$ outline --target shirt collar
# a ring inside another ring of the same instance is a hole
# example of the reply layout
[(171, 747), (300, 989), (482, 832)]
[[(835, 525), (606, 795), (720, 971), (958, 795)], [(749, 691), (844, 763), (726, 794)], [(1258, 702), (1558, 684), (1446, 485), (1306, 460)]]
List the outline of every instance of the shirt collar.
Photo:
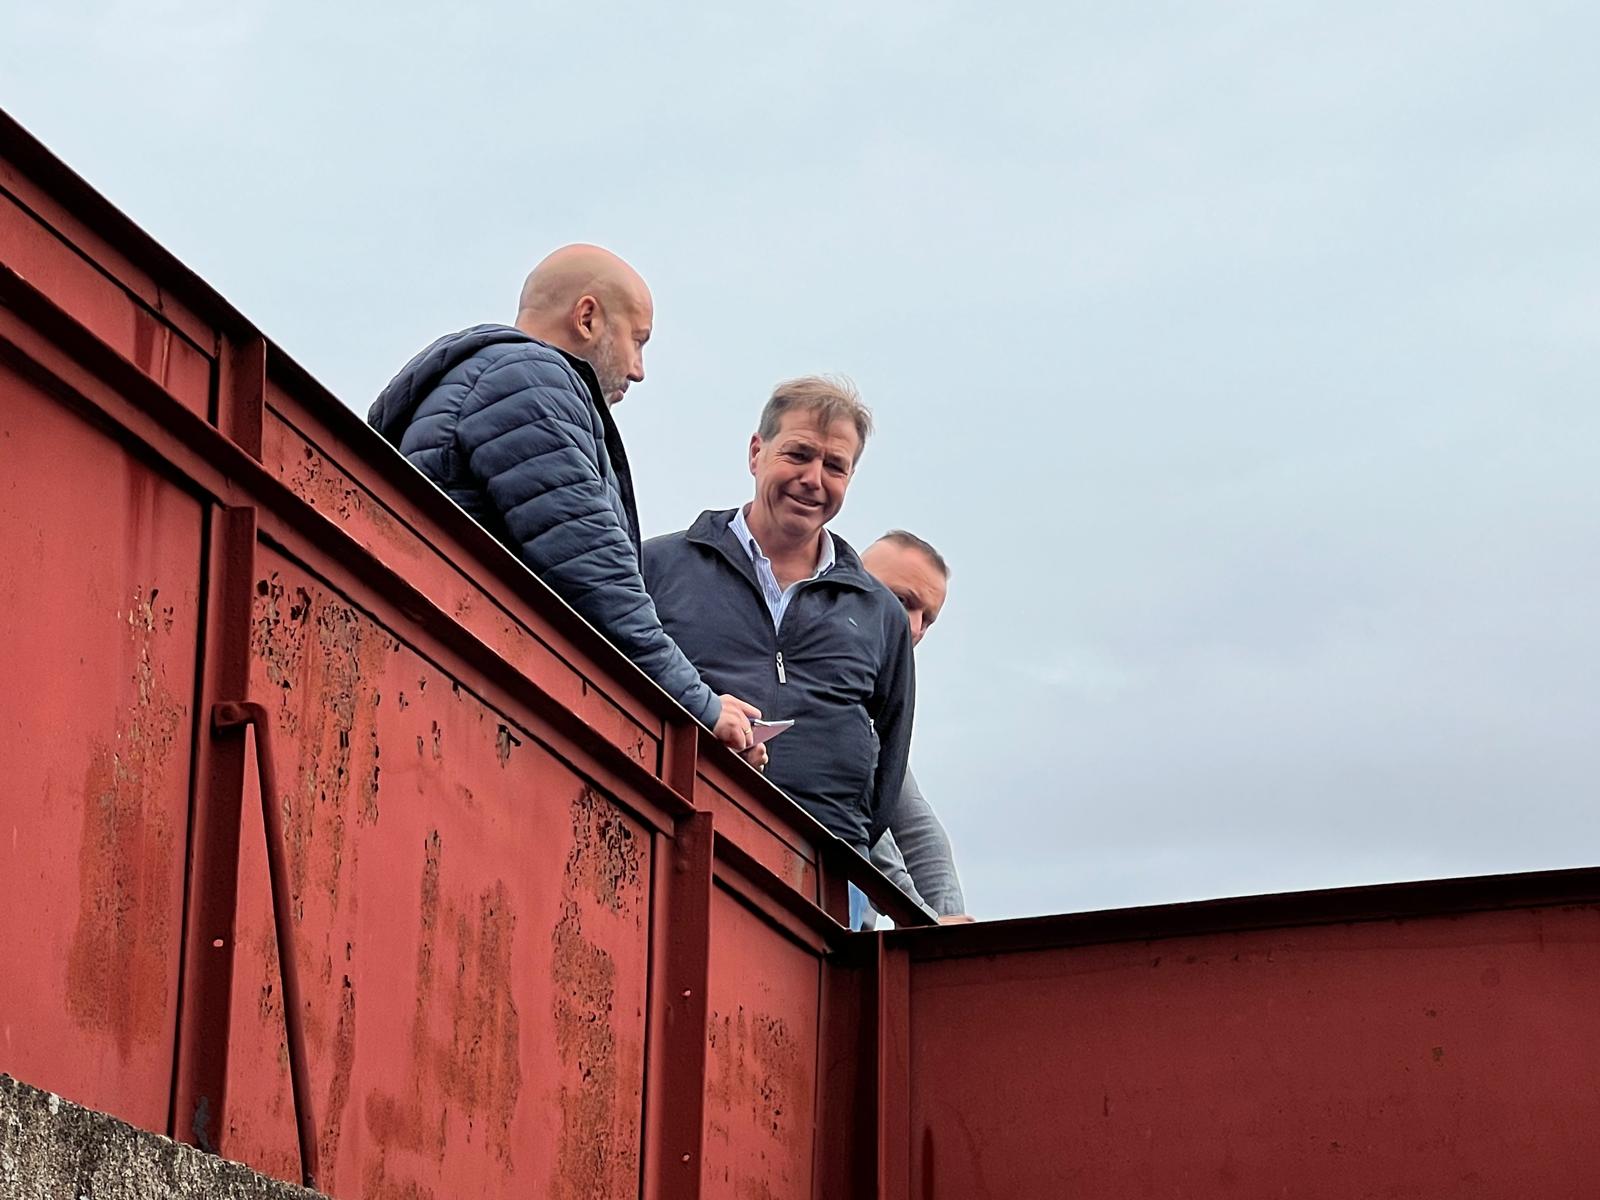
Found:
[[(734, 535), (740, 546), (754, 563), (768, 561), (758, 542), (749, 528), (745, 518), (745, 507), (741, 506), (735, 509), (728, 528)], [(836, 553), (832, 536), (824, 529), (821, 536), (821, 548), (816, 569), (811, 578), (817, 578), (833, 568), (836, 562)]]

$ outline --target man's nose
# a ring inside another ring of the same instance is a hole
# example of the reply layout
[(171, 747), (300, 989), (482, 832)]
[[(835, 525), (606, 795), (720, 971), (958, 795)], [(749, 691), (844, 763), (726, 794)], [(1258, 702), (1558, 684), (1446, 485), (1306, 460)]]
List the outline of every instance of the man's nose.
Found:
[(809, 487), (819, 490), (821, 485), (822, 465), (821, 460), (813, 458), (805, 467), (800, 477), (802, 482)]
[(639, 383), (643, 381), (645, 377), (643, 361), (642, 355), (637, 355), (634, 360), (633, 367), (628, 373), (627, 378), (634, 383)]
[(919, 643), (923, 635), (925, 626), (923, 616), (918, 613), (910, 613), (909, 618), (912, 637), (914, 646)]

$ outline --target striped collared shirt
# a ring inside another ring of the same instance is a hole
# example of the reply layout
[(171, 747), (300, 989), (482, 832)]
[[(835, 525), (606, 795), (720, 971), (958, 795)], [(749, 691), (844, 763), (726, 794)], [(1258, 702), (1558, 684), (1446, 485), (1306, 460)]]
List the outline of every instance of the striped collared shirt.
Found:
[(728, 527), (750, 558), (775, 628), (780, 628), (783, 616), (793, 596), (801, 584), (820, 577), (835, 565), (836, 555), (831, 534), (822, 531), (821, 548), (815, 572), (807, 579), (798, 581), (785, 589), (779, 587), (770, 561), (764, 554), (746, 522), (744, 507), (736, 509)]

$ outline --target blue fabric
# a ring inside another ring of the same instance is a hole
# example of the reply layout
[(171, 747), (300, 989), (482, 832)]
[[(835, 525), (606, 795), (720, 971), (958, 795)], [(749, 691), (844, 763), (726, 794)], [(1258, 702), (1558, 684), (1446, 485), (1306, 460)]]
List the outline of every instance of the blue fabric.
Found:
[(625, 450), (589, 365), (508, 325), (481, 325), (439, 339), (411, 360), (377, 398), (367, 419), (383, 436), (694, 716), (710, 728), (719, 717), (722, 703), (664, 630), (640, 574), (638, 525)]
[(714, 688), (752, 702), (768, 720), (796, 719), (794, 726), (768, 743), (767, 777), (833, 833), (864, 854), (892, 820), (903, 786), (914, 712), (915, 684), (909, 623), (897, 598), (863, 568), (853, 548), (831, 533), (837, 560), (831, 570), (798, 586), (780, 628), (776, 628), (749, 555), (729, 528), (734, 510), (703, 513), (689, 530), (647, 541), (643, 557), (646, 580), (667, 630)]
[(851, 882), (848, 886), (849, 912), (849, 928), (853, 931), (859, 931), (865, 928), (867, 914), (870, 910), (866, 894)]

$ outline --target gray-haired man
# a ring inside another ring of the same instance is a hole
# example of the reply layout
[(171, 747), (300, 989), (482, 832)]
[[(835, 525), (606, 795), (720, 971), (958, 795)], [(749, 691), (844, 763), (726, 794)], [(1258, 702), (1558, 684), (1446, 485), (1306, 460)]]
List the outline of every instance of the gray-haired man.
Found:
[[(825, 527), (841, 508), (871, 428), (870, 414), (847, 380), (807, 376), (777, 386), (747, 447), (755, 498), (740, 508), (705, 512), (688, 530), (652, 539), (643, 546), (644, 577), (666, 630), (708, 682), (751, 700), (770, 720), (795, 719), (794, 727), (770, 743), (769, 778), (827, 828), (865, 856), (888, 826), (902, 791), (912, 726), (915, 689), (911, 631), (895, 598), (866, 571), (850, 545)], [(852, 893), (853, 921), (865, 899)]]

